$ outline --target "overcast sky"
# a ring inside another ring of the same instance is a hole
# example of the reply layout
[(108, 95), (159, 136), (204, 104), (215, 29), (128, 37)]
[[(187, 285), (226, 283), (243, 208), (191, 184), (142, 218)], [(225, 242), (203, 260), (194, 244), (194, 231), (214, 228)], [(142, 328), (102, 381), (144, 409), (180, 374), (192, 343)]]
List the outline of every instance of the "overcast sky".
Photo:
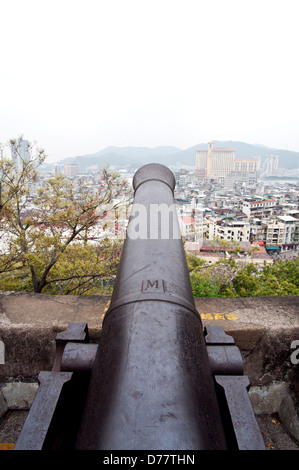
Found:
[(48, 161), (56, 161), (62, 158), (96, 152), (110, 145), (123, 146), (148, 146), (173, 145), (183, 149), (211, 140), (236, 140), (299, 151), (299, 64), (298, 57), (299, 35), (298, 18), (299, 0), (125, 0), (0, 0), (0, 46), (1, 50), (0, 89), (0, 143), (22, 134), (28, 140), (37, 142), (49, 155)]

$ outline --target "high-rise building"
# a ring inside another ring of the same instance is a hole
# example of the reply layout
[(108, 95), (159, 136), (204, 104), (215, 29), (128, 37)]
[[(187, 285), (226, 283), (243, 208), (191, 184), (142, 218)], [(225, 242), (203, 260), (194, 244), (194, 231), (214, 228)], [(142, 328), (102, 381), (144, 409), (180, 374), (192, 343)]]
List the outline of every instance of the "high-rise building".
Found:
[(24, 140), (20, 138), (16, 141), (16, 145), (11, 145), (11, 157), (12, 159), (15, 163), (17, 170), (21, 170), (23, 166), (23, 162), (28, 161), (30, 157), (29, 148), (29, 142), (28, 140)]
[(55, 164), (53, 168), (55, 174), (62, 173), (64, 172), (64, 167), (62, 165), (56, 164)]
[(235, 150), (230, 148), (214, 148), (213, 141), (208, 144), (208, 150), (200, 150), (196, 152), (196, 174), (200, 177), (211, 179), (216, 179), (220, 181), (220, 182), (227, 178), (234, 170)]
[(77, 176), (77, 165), (75, 164), (70, 163), (66, 163), (65, 165), (64, 163), (64, 172), (67, 177), (73, 177)]
[(264, 166), (265, 176), (270, 176), (275, 175), (278, 168), (279, 159), (278, 155), (267, 155), (265, 159)]
[(257, 181), (257, 167), (258, 163), (257, 160), (252, 158), (253, 159), (235, 159), (234, 177), (234, 181), (240, 183), (244, 183), (247, 185), (255, 184)]

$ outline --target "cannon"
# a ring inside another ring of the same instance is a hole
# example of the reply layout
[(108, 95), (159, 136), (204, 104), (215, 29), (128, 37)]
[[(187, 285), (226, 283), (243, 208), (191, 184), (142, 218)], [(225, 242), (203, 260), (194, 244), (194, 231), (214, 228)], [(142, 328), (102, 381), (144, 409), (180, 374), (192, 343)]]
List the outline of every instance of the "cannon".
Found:
[(14, 449), (137, 450), (197, 450), (264, 449), (264, 444), (248, 395), (249, 380), (243, 373), (242, 357), (232, 337), (227, 335), (220, 326), (208, 326), (204, 329), (195, 305), (174, 200), (175, 177), (168, 168), (159, 164), (148, 164), (138, 169), (133, 178), (134, 200), (109, 309), (105, 314), (99, 344), (89, 344), (88, 325), (84, 323), (73, 323), (56, 337), (56, 354), (52, 371), (39, 373), (40, 386)]

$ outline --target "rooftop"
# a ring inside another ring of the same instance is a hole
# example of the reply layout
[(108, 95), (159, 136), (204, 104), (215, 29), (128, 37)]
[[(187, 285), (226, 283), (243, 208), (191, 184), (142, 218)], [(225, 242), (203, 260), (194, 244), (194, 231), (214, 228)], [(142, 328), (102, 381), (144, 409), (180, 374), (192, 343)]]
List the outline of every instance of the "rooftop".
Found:
[[(217, 252), (221, 251), (226, 252), (232, 251), (236, 248), (234, 246), (228, 247), (230, 246), (226, 246), (218, 245), (215, 241), (211, 241), (204, 239), (203, 239), (202, 243), (199, 247), (200, 252)], [(249, 242), (240, 242), (239, 244), (241, 247), (241, 252), (249, 251), (251, 248), (251, 243)]]
[(190, 223), (194, 223), (194, 218), (192, 217), (185, 216), (181, 217), (182, 221), (187, 224)]
[(284, 215), (286, 216), (277, 216), (279, 219), (285, 222), (290, 222), (293, 221), (291, 222), (295, 221), (296, 223), (297, 219), (295, 217)]

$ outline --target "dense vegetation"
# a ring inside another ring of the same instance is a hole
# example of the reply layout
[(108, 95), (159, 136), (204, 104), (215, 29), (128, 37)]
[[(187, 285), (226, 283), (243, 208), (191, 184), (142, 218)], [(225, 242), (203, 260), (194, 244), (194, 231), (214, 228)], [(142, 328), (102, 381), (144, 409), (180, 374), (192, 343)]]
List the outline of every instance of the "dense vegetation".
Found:
[(299, 259), (286, 261), (281, 260), (271, 264), (265, 264), (262, 266), (257, 266), (251, 263), (245, 264), (238, 264), (235, 259), (227, 260), (221, 260), (213, 265), (207, 265), (206, 262), (193, 255), (187, 255), (187, 260), (192, 288), (194, 297), (245, 297), (268, 296), (294, 296), (299, 295)]
[(10, 145), (22, 161), (21, 168), (17, 167), (14, 161), (8, 158), (0, 158), (0, 220), (1, 224), (0, 231), (1, 242), (0, 259), (0, 290), (32, 291), (39, 293), (64, 294), (92, 294), (102, 292), (105, 287), (110, 285), (116, 272), (120, 250), (120, 242), (107, 238), (98, 243), (91, 241), (90, 231), (105, 219), (107, 212), (115, 210), (115, 201), (126, 194), (126, 182), (120, 179), (118, 174), (104, 167), (98, 176), (98, 188), (89, 188), (83, 180), (69, 180), (60, 173), (53, 176), (33, 191), (32, 184), (38, 180), (38, 167), (46, 157), (43, 150), (36, 150), (33, 146), (29, 145), (30, 155), (26, 159), (22, 159), (18, 140), (11, 140)]

